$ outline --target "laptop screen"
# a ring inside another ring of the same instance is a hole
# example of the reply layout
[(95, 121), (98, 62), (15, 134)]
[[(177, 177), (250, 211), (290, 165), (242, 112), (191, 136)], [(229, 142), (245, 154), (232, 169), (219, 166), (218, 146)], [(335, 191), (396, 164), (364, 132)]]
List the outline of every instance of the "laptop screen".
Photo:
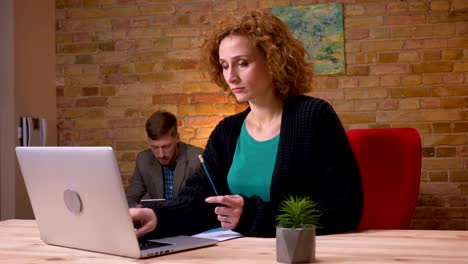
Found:
[(42, 240), (49, 244), (137, 258), (162, 254), (214, 244), (218, 241), (207, 239), (202, 239), (195, 237), (180, 237), (161, 239), (145, 244), (161, 248), (157, 252), (141, 251), (139, 245), (129, 211), (127, 201), (114, 151), (111, 147), (17, 147), (16, 152), (18, 160)]

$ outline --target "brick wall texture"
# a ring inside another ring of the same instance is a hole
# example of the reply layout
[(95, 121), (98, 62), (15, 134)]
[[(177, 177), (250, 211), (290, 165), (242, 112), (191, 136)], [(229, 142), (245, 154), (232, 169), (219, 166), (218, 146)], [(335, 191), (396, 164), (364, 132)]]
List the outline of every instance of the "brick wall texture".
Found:
[[(124, 183), (127, 184), (133, 172), (136, 153), (146, 147), (144, 124), (147, 117), (157, 109), (166, 109), (178, 115), (182, 140), (203, 147), (214, 126), (224, 117), (245, 109), (245, 105), (238, 105), (224, 95), (219, 87), (209, 81), (199, 72), (198, 50), (202, 34), (217, 18), (231, 11), (237, 12), (250, 8), (270, 9), (274, 6), (314, 4), (328, 2), (323, 0), (197, 0), (56, 0), (57, 103), (59, 145), (109, 145), (115, 148)], [(401, 0), (343, 0), (346, 47), (346, 75), (315, 76), (311, 95), (322, 98), (333, 104), (346, 128), (413, 127), (420, 132), (423, 143), (423, 166), (420, 193), (411, 228), (418, 229), (468, 229), (468, 1), (464, 0)]]

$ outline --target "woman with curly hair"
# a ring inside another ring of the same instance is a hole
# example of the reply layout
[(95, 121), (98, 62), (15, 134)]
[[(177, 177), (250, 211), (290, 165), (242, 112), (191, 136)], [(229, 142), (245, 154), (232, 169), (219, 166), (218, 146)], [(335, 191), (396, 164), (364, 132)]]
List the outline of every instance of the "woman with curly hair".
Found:
[(188, 181), (185, 188), (176, 200), (150, 208), (129, 209), (133, 220), (142, 226), (136, 231), (138, 237), (150, 232), (150, 236), (189, 235), (219, 226), (239, 232), (245, 236), (274, 237), (279, 203), (289, 195), (308, 196), (322, 213), (319, 219), (321, 228), (317, 230), (318, 235), (351, 231), (356, 227), (360, 219), (362, 208), (362, 195), (359, 171), (344, 129), (336, 113), (328, 103), (320, 99), (302, 95), (311, 90), (312, 67), (305, 59), (306, 52), (301, 42), (292, 35), (286, 24), (270, 13), (254, 10), (243, 15), (227, 17), (215, 25), (207, 35), (201, 51), (203, 66), (213, 81), (234, 97), (240, 103), (248, 103), (249, 107), (243, 112), (223, 119), (215, 128), (208, 140), (203, 156), (213, 182), (220, 195), (214, 190), (205, 171), (202, 167)]

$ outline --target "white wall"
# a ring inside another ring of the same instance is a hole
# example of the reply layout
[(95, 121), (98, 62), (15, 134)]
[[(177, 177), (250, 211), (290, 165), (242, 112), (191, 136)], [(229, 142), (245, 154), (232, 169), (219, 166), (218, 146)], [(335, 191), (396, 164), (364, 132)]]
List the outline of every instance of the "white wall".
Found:
[(0, 0), (0, 52), (1, 87), (2, 95), (0, 99), (1, 124), (0, 147), (0, 180), (1, 184), (0, 219), (8, 219), (13, 218), (28, 219), (34, 217), (31, 208), (29, 200), (22, 177), (18, 169), (14, 149), (17, 144), (17, 129), (20, 116), (24, 115), (46, 117), (48, 122), (47, 131), (47, 145), (57, 145), (55, 69), (55, 0)]
[(15, 214), (15, 204), (14, 202), (15, 192), (15, 159), (13, 151), (15, 145), (14, 122), (14, 29), (14, 7), (13, 0), (2, 0), (0, 3), (0, 92), (0, 220), (14, 218)]

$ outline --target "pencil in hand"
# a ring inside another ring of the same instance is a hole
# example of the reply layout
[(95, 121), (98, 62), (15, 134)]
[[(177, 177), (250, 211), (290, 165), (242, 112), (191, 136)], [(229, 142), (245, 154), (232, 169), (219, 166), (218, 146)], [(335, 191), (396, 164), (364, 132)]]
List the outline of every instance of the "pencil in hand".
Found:
[(204, 170), (211, 185), (216, 196), (220, 196), (219, 195), (215, 186), (213, 182), (209, 172), (204, 162), (204, 159), (202, 155), (200, 155), (198, 156)]

